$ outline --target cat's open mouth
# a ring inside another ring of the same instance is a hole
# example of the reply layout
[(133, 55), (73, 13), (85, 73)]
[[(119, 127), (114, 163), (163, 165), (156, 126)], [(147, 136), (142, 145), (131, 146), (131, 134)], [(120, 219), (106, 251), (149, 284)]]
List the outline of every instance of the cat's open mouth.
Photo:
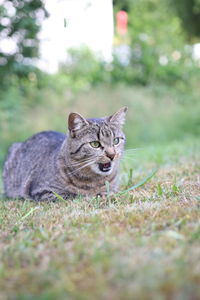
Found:
[(106, 172), (110, 171), (111, 167), (111, 163), (109, 162), (110, 163), (106, 163), (102, 164), (104, 163), (99, 163), (99, 168), (102, 172)]

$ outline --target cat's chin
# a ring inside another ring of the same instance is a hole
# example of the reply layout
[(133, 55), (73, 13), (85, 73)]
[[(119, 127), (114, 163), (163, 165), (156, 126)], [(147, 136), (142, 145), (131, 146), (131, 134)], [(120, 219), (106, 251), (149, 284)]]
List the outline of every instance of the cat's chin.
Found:
[(111, 174), (113, 169), (113, 167), (112, 163), (108, 163), (102, 164), (103, 163), (99, 163), (91, 165), (91, 169), (93, 172), (102, 176), (107, 176)]

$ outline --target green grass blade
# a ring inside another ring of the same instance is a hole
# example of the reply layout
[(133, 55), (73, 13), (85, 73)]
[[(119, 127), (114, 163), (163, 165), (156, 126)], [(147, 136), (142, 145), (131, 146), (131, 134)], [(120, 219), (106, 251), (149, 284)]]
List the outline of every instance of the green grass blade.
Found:
[(39, 207), (34, 207), (32, 208), (23, 216), (17, 221), (20, 222), (22, 221), (32, 214), (35, 210), (39, 209)]
[(66, 203), (66, 200), (61, 196), (55, 192), (52, 193), (56, 196), (57, 199)]
[(116, 194), (115, 196), (121, 195), (133, 190), (144, 185), (145, 184), (155, 175), (158, 170), (159, 169), (154, 169), (148, 176), (143, 179), (143, 180), (127, 189)]
[(111, 202), (110, 195), (110, 185), (108, 181), (105, 182), (106, 187), (107, 195), (109, 203), (110, 206), (110, 200)]

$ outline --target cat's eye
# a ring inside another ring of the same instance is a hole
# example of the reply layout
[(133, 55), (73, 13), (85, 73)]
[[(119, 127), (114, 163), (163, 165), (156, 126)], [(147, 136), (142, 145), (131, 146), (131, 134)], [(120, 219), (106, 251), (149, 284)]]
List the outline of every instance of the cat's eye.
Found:
[(113, 143), (115, 145), (119, 144), (120, 140), (119, 137), (115, 137), (117, 138), (114, 138)]
[(89, 143), (91, 144), (90, 145), (94, 148), (99, 148), (101, 145), (99, 141), (93, 141)]

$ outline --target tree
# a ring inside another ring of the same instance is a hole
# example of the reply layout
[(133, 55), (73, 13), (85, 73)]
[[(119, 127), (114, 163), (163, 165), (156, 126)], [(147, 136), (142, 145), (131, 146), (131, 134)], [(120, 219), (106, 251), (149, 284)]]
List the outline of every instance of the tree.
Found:
[[(160, 5), (158, 6), (163, 5), (164, 1), (166, 5), (172, 8), (181, 21), (182, 25), (182, 27), (184, 30), (187, 36), (188, 40), (192, 40), (194, 38), (199, 38), (200, 36), (200, 0), (165, 0), (163, 1), (159, 1)], [(122, 0), (113, 0), (113, 2), (114, 6), (118, 9), (122, 9), (126, 11), (130, 11), (136, 1), (128, 0), (120, 1)], [(149, 0), (150, 6), (152, 1), (150, 0)], [(159, 7), (156, 8), (159, 10)]]
[(174, 84), (187, 77), (188, 71), (187, 66), (191, 64), (190, 53), (185, 47), (185, 35), (181, 25), (181, 21), (173, 9), (172, 5), (170, 5), (169, 0), (159, 1), (161, 0), (124, 0), (126, 1), (115, 0), (114, 2), (116, 11), (122, 8), (127, 10), (128, 14), (128, 33), (124, 36), (116, 35), (115, 42), (117, 46), (121, 44), (129, 44), (129, 64), (118, 68), (119, 74), (115, 71), (113, 75), (116, 77), (121, 75), (123, 79), (125, 74), (129, 74), (125, 81), (136, 82), (143, 85), (153, 81), (162, 81), (168, 84)]
[(39, 43), (37, 35), (41, 27), (41, 23), (48, 14), (44, 5), (43, 0), (2, 0), (0, 6), (0, 68), (1, 84), (9, 81), (10, 75), (15, 74), (20, 77), (25, 77), (31, 68), (31, 64), (34, 58), (38, 57), (38, 47)]
[(200, 0), (179, 0), (173, 1), (175, 0), (169, 0), (171, 5), (173, 6), (182, 23), (182, 25), (186, 33), (189, 40), (190, 40), (194, 37), (200, 37)]
[(113, 4), (115, 8), (116, 7), (121, 10), (128, 11), (129, 11), (130, 7), (130, 3), (129, 0), (122, 0), (124, 1), (118, 0), (113, 0)]

